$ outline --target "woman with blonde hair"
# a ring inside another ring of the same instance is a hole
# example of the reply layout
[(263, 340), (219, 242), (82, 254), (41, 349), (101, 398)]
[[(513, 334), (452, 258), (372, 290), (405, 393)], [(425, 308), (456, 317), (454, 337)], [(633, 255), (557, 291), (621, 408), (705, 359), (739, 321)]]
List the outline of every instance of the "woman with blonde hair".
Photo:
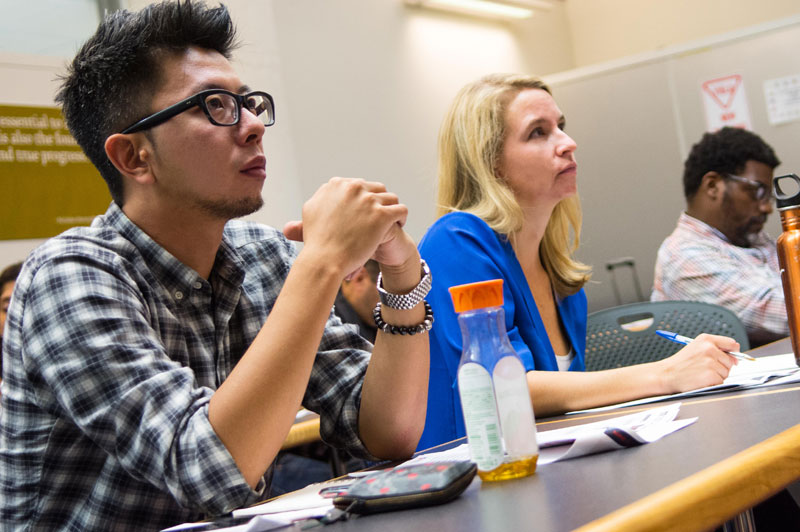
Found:
[(577, 191), (576, 143), (564, 132), (565, 121), (547, 86), (535, 77), (516, 75), (490, 75), (464, 87), (456, 97), (441, 127), (439, 145), (438, 219), (420, 242), (420, 251), (434, 273), (434, 286), (427, 299), (436, 310), (436, 319), (431, 335), (431, 363), (426, 424), (419, 450), (466, 435), (455, 379), (461, 354), (461, 334), (447, 288), (454, 285), (503, 278), (505, 320), (509, 337), (527, 370), (528, 385), (536, 414), (545, 416), (649, 396), (672, 393), (722, 383), (735, 359), (724, 352), (738, 349), (738, 343), (727, 337), (703, 335), (667, 360), (599, 372), (584, 372), (587, 309), (584, 287), (591, 270), (572, 256), (579, 243), (581, 212)]

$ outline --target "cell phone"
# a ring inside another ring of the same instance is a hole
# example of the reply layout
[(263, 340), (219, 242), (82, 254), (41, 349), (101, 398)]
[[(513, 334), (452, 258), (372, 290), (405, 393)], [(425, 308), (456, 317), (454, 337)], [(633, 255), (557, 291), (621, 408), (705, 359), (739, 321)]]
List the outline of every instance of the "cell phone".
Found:
[(476, 463), (465, 461), (455, 462), (436, 462), (406, 466), (401, 466), (359, 479), (350, 486), (345, 493), (336, 497), (333, 502), (335, 507), (348, 513), (366, 514), (387, 511), (397, 510), (444, 503), (456, 498), (468, 487), (477, 471)]

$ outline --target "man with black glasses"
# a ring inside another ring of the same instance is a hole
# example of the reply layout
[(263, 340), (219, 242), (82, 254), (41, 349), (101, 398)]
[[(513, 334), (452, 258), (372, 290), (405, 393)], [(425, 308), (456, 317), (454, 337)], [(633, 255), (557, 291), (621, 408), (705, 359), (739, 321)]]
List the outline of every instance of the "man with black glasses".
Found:
[(677, 227), (658, 250), (652, 300), (694, 300), (718, 304), (735, 312), (745, 325), (752, 345), (756, 346), (789, 335), (788, 325), (775, 244), (762, 228), (772, 209), (772, 180), (774, 170), (780, 163), (772, 148), (757, 135), (746, 130), (726, 127), (714, 133), (706, 133), (692, 149), (685, 163), (683, 178), (687, 209), (679, 218)]
[[(413, 453), (424, 423), (428, 372), (428, 338), (433, 313), (423, 299), (432, 280), (411, 239), (402, 229), (408, 210), (379, 183), (333, 178), (304, 203), (302, 221), (290, 223), (281, 231), (236, 219), (262, 207), (261, 189), (266, 176), (262, 137), (274, 120), (273, 98), (242, 83), (228, 61), (236, 36), (227, 10), (187, 1), (151, 5), (139, 13), (119, 12), (109, 15), (72, 62), (58, 96), (71, 132), (107, 181), (114, 203), (87, 228), (76, 228), (48, 241), (28, 257), (18, 280), (4, 340), (5, 374), (0, 432), (0, 522), (11, 529), (56, 530), (145, 530), (225, 513), (268, 496), (269, 468), (301, 404), (321, 414), (321, 433), (328, 442), (365, 458), (403, 458)], [(381, 303), (375, 313), (382, 325), (374, 349), (330, 313), (341, 280), (372, 256), (381, 264)], [(306, 242), (298, 254), (286, 237)]]

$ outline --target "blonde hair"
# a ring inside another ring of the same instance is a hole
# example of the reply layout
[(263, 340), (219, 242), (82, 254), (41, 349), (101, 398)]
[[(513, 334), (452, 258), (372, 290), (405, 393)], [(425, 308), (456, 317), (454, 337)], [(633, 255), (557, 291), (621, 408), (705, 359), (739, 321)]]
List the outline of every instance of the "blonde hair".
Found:
[[(523, 227), (523, 212), (511, 188), (496, 174), (506, 132), (506, 108), (519, 92), (528, 89), (550, 90), (544, 82), (533, 76), (495, 74), (483, 78), (466, 86), (459, 92), (445, 118), (439, 133), (438, 192), (437, 216), (456, 211), (469, 212), (484, 220), (494, 231), (511, 239)], [(590, 276), (591, 268), (572, 257), (578, 246), (582, 215), (579, 199), (574, 196), (560, 201), (553, 210), (540, 245), (541, 259), (558, 295), (571, 295), (580, 290)]]

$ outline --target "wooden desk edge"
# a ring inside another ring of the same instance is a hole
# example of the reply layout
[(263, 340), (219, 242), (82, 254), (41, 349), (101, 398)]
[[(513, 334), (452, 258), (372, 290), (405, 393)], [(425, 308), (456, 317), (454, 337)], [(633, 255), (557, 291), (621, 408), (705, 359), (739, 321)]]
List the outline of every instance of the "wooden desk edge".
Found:
[(320, 441), (320, 422), (319, 418), (312, 419), (296, 423), (291, 427), (290, 431), (282, 445), (281, 450), (316, 441)]
[(705, 530), (721, 524), (726, 520), (764, 500), (800, 477), (800, 425), (796, 425), (725, 460), (579, 528), (576, 532), (616, 531), (621, 530), (634, 531)]

